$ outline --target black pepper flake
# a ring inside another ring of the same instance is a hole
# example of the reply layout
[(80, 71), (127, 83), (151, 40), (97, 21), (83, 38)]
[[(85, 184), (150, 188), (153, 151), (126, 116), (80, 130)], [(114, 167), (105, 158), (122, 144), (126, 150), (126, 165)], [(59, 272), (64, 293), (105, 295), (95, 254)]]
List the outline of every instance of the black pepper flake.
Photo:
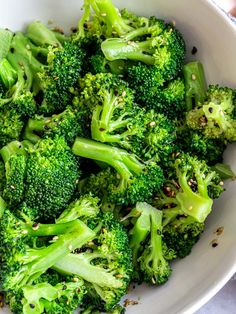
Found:
[(31, 303), (30, 306), (31, 309), (34, 309), (35, 307), (35, 305)]
[(218, 246), (218, 243), (214, 242), (213, 244), (212, 242), (212, 247), (214, 248)]
[(117, 97), (119, 93), (116, 89), (114, 92), (115, 97), (116, 95)]
[(99, 131), (105, 131), (105, 129), (103, 128), (99, 128)]
[(196, 51), (198, 51), (196, 47), (194, 45), (191, 52), (193, 56), (194, 55), (198, 52)]
[(66, 290), (67, 288), (67, 286), (65, 285), (63, 285), (62, 290)]
[(213, 108), (211, 107), (210, 106), (208, 110), (211, 114), (213, 112)]

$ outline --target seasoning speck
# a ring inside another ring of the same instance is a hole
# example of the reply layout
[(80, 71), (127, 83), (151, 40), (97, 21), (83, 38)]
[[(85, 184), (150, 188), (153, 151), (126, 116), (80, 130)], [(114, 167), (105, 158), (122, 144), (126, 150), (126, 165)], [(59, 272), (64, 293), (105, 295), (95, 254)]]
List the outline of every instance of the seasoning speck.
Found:
[(210, 106), (208, 110), (211, 114), (213, 112), (213, 108), (211, 107)]
[(224, 227), (222, 226), (220, 227), (218, 227), (214, 233), (218, 235), (217, 236), (223, 235), (222, 234), (224, 230)]
[(134, 300), (126, 299), (124, 302), (124, 307), (127, 307), (131, 305), (137, 305), (138, 303), (138, 301)]
[(198, 51), (196, 47), (194, 45), (191, 52), (193, 56), (194, 55), (198, 52), (196, 51)]
[(34, 309), (35, 307), (35, 305), (31, 303), (30, 306), (31, 309)]
[(215, 239), (211, 241), (211, 244), (213, 248), (217, 247), (218, 245), (219, 244), (217, 239)]

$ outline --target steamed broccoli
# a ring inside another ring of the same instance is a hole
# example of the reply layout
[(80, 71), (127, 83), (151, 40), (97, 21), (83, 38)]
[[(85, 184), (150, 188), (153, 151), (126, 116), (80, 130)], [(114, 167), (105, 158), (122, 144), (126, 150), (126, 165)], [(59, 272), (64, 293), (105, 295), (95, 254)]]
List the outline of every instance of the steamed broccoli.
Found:
[(159, 208), (163, 210), (163, 222), (164, 226), (175, 219), (179, 215), (185, 215), (193, 217), (197, 222), (202, 223), (204, 222), (211, 211), (212, 210), (213, 198), (217, 198), (223, 191), (221, 179), (215, 171), (211, 170), (204, 161), (201, 161), (187, 154), (181, 154), (175, 161), (173, 165), (173, 175), (172, 180), (167, 180), (164, 186), (164, 192), (159, 193), (153, 203)]
[[(6, 172), (6, 187), (4, 194), (11, 205), (15, 205), (24, 202), (24, 205), (21, 210), (26, 212), (33, 220), (37, 219), (51, 221), (59, 215), (71, 199), (75, 191), (79, 178), (78, 163), (64, 139), (60, 137), (56, 137), (53, 139), (48, 138), (40, 141), (34, 146), (27, 141), (19, 142), (16, 141), (9, 144), (1, 150), (1, 154), (5, 162)], [(27, 152), (25, 150), (25, 145), (28, 145)], [(19, 208), (13, 206), (14, 211)]]
[[(133, 268), (132, 267), (131, 252), (128, 245), (128, 238), (127, 234), (119, 222), (115, 220), (114, 216), (110, 213), (100, 214), (95, 217), (91, 216), (92, 220), (86, 217), (87, 225), (96, 232), (96, 236), (93, 241), (88, 243), (82, 247), (81, 251), (75, 252), (64, 257), (54, 264), (53, 269), (63, 274), (77, 276), (83, 279), (87, 288), (88, 294), (84, 304), (93, 304), (100, 310), (108, 310), (112, 309), (126, 292), (129, 284)], [(81, 212), (77, 211), (76, 207), (70, 207), (71, 212), (67, 212), (67, 216), (64, 217), (62, 221), (65, 222), (72, 217), (81, 216)], [(58, 222), (62, 222), (59, 217)], [(96, 228), (99, 224), (100, 228)]]
[[(103, 177), (103, 186), (107, 187), (103, 193), (108, 195), (108, 199), (113, 203), (120, 204), (134, 204), (138, 201), (144, 201), (148, 200), (152, 197), (153, 193), (160, 189), (163, 182), (163, 173), (160, 167), (156, 163), (152, 161), (144, 163), (138, 160), (135, 155), (127, 153), (127, 151), (87, 139), (77, 137), (73, 145), (72, 150), (75, 155), (104, 162), (113, 168), (109, 168), (109, 175)], [(96, 184), (96, 174), (89, 181), (89, 187), (93, 193), (93, 185)]]
[[(16, 218), (8, 209), (5, 209), (3, 216), (0, 222), (0, 237), (1, 241), (0, 252), (1, 269), (0, 274), (0, 286), (2, 291), (12, 291), (21, 289), (26, 285), (31, 284), (48, 269), (54, 265), (59, 260), (74, 250), (81, 247), (84, 244), (94, 238), (95, 233), (82, 222), (78, 220), (62, 224), (47, 225), (34, 223), (29, 220), (25, 222)], [(51, 243), (46, 244), (42, 247), (37, 247), (37, 237), (57, 236), (57, 240)]]
[(205, 101), (198, 104), (195, 108), (188, 112), (186, 118), (187, 124), (191, 129), (198, 130), (202, 133), (208, 138), (224, 139), (231, 142), (236, 140), (235, 132), (236, 128), (236, 121), (234, 117), (235, 103), (235, 92), (233, 89), (226, 87), (220, 87), (217, 85), (212, 85), (208, 88)]
[(48, 137), (53, 138), (57, 135), (64, 137), (68, 144), (72, 144), (75, 139), (76, 135), (82, 135), (83, 133), (82, 127), (80, 123), (80, 116), (76, 109), (72, 109), (69, 105), (63, 112), (59, 114), (55, 114), (50, 117), (46, 117), (37, 115), (29, 119), (25, 128), (24, 134), (24, 138), (31, 141), (32, 143), (36, 143), (42, 138)]
[[(162, 284), (167, 281), (171, 273), (171, 269), (165, 256), (167, 248), (162, 236), (162, 212), (148, 204), (139, 202), (134, 209), (132, 209), (128, 216), (132, 218), (131, 222), (130, 239), (130, 244), (133, 254), (133, 260), (135, 272), (134, 275), (134, 279), (142, 282), (143, 280), (152, 284)], [(173, 250), (171, 259), (175, 258), (175, 254)]]

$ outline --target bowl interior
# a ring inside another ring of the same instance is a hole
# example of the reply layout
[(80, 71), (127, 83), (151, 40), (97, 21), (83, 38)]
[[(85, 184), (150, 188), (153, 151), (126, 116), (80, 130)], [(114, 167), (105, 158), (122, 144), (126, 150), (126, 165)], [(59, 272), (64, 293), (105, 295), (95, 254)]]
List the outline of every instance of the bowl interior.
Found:
[[(156, 313), (166, 314), (183, 313), (192, 313), (202, 305), (222, 287), (236, 270), (236, 230), (235, 226), (236, 216), (235, 204), (236, 200), (236, 182), (228, 182), (226, 191), (219, 200), (215, 202), (214, 209), (208, 220), (206, 229), (200, 240), (194, 248), (192, 254), (184, 259), (173, 264), (173, 274), (167, 284), (158, 288), (139, 286), (130, 292), (129, 299), (138, 300), (138, 305), (128, 307), (127, 314), (148, 312), (149, 314)], [(133, 0), (127, 1), (113, 1), (121, 8), (125, 7), (144, 16), (156, 15), (170, 21), (175, 21), (176, 25), (184, 35), (187, 44), (188, 60), (197, 59), (204, 63), (208, 83), (218, 83), (236, 88), (236, 64), (235, 60), (236, 42), (236, 28), (222, 12), (207, 0), (192, 1), (184, 0), (175, 1), (169, 0)], [(40, 0), (36, 1), (26, 0), (8, 0), (1, 3), (0, 20), (0, 26), (15, 30), (22, 29), (27, 23), (36, 19), (62, 27), (68, 32), (71, 26), (76, 26), (81, 12), (82, 1), (74, 0)], [(236, 145), (230, 145), (225, 153), (225, 160), (236, 172)], [(220, 226), (224, 226), (224, 232), (219, 238), (213, 232)], [(213, 249), (210, 242), (217, 238), (220, 245)], [(198, 53), (194, 56), (190, 55), (193, 46), (197, 47)], [(9, 313), (7, 309), (2, 309), (0, 313)]]

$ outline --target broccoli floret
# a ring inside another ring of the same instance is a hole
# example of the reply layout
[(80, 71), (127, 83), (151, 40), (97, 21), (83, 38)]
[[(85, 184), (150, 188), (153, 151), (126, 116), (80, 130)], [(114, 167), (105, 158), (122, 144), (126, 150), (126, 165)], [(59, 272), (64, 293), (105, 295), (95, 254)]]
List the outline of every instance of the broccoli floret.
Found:
[(187, 110), (191, 110), (192, 109), (200, 103), (201, 103), (205, 100), (207, 87), (204, 70), (203, 65), (198, 61), (192, 61), (194, 62), (187, 63), (183, 68), (183, 73), (185, 81), (186, 97), (185, 96), (186, 102)]
[(206, 100), (203, 102), (198, 104), (198, 106), (192, 110), (188, 112), (186, 118), (187, 124), (191, 129), (198, 130), (202, 133), (209, 138), (224, 139), (228, 141), (235, 141), (236, 139), (235, 133), (236, 127), (236, 121), (234, 118), (235, 98), (234, 100), (235, 91), (233, 89), (226, 87), (220, 87), (217, 85), (210, 85), (207, 91)]
[(16, 205), (22, 202), (24, 195), (24, 186), (26, 174), (27, 151), (23, 143), (16, 141), (11, 142), (0, 150), (0, 153), (3, 159), (5, 166), (5, 173), (4, 171), (5, 176), (4, 180), (5, 182), (3, 191), (3, 195), (7, 202), (15, 209)]
[[(128, 216), (132, 217), (130, 235), (130, 244), (133, 254), (133, 260), (135, 272), (134, 273), (134, 279), (140, 281), (144, 280), (149, 283), (158, 285), (166, 282), (171, 274), (171, 269), (165, 256), (166, 246), (163, 241), (162, 230), (162, 212), (159, 210), (146, 203), (138, 202), (135, 207)], [(172, 258), (175, 258), (174, 252)]]
[(155, 199), (154, 204), (164, 212), (164, 226), (173, 220), (179, 215), (185, 215), (193, 217), (198, 223), (203, 223), (211, 211), (213, 202), (212, 198), (217, 198), (223, 191), (221, 179), (215, 171), (211, 170), (204, 161), (200, 161), (195, 157), (190, 156), (186, 154), (182, 154), (175, 161), (173, 165), (175, 174), (164, 186), (164, 192), (159, 193)]
[(32, 219), (43, 219), (47, 221), (51, 221), (59, 215), (71, 199), (75, 191), (79, 178), (78, 163), (64, 139), (60, 137), (55, 137), (53, 140), (49, 138), (39, 141), (30, 152), (27, 162), (27, 172), (25, 182), (24, 200), (28, 207), (37, 209), (37, 217), (32, 217)]
[(124, 82), (115, 76), (107, 73), (93, 75), (89, 74), (80, 80), (81, 92), (79, 103), (80, 106), (86, 106), (90, 108), (92, 116), (91, 123), (91, 135), (93, 139), (101, 142), (110, 143), (125, 149), (136, 154), (140, 157), (146, 159), (154, 158), (157, 160), (161, 158), (164, 159), (168, 155), (172, 153), (174, 149), (173, 143), (175, 139), (175, 126), (163, 114), (155, 114), (154, 110), (146, 111), (143, 107), (142, 109), (133, 103), (133, 93)]
[(213, 165), (219, 162), (222, 162), (223, 157), (223, 153), (226, 148), (226, 144), (227, 144), (225, 140), (220, 138), (218, 139), (212, 139), (207, 137), (199, 131), (193, 130), (186, 126), (177, 128), (177, 140), (176, 144), (179, 150), (183, 152), (187, 152), (192, 155), (197, 157), (198, 159), (203, 160), (209, 165)]
[(75, 282), (65, 282), (59, 283), (53, 286), (47, 282), (36, 284), (37, 285), (26, 286), (22, 289), (23, 291), (23, 300), (22, 298), (23, 312), (21, 313), (29, 313), (36, 314), (45, 313), (58, 314), (73, 313), (82, 302), (86, 290), (82, 280), (79, 280)]
[(182, 117), (186, 110), (185, 97), (185, 86), (182, 78), (179, 77), (165, 83), (163, 78), (158, 68), (154, 66), (149, 66), (141, 64), (137, 64), (139, 65), (134, 65), (128, 68), (127, 72), (126, 79), (135, 93), (135, 101), (142, 106), (149, 109), (150, 108), (155, 110), (156, 112), (165, 114), (169, 118), (173, 119), (177, 117)]
[(73, 153), (79, 156), (104, 162), (112, 167), (109, 177), (103, 179), (107, 180), (102, 184), (107, 186), (106, 190), (110, 201), (117, 204), (134, 204), (138, 201), (145, 201), (150, 199), (155, 191), (159, 190), (163, 182), (163, 173), (160, 167), (156, 163), (152, 161), (144, 163), (138, 160), (135, 155), (127, 153), (127, 151), (101, 143), (77, 137), (72, 148)]
[[(131, 252), (129, 248), (127, 234), (120, 223), (114, 219), (114, 216), (110, 213), (100, 214), (95, 217), (93, 217), (90, 224), (88, 224), (97, 234), (93, 241), (83, 246), (81, 252), (69, 254), (64, 258), (54, 264), (53, 268), (62, 274), (78, 276), (84, 280), (87, 287), (88, 295), (85, 304), (93, 304), (101, 310), (108, 310), (112, 309), (126, 292), (128, 287), (133, 269), (132, 267)], [(71, 213), (68, 218), (72, 217), (74, 218), (76, 214)], [(101, 225), (99, 229), (97, 229), (97, 225)], [(75, 208), (71, 208), (72, 212)]]
[(72, 109), (69, 105), (62, 113), (53, 115), (50, 117), (46, 117), (37, 115), (34, 117), (29, 119), (25, 128), (24, 134), (24, 138), (31, 141), (33, 143), (37, 143), (42, 137), (44, 138), (48, 137), (53, 138), (56, 136), (60, 136), (64, 137), (68, 144), (72, 144), (75, 139), (76, 135), (82, 135), (83, 133), (82, 127), (80, 121), (80, 116), (76, 109)]
[(119, 38), (109, 38), (102, 42), (101, 47), (104, 54), (107, 60), (112, 61), (119, 59), (139, 61), (149, 65), (155, 65), (160, 75), (164, 81), (169, 80), (176, 76), (182, 68), (185, 55), (185, 43), (179, 31), (170, 24), (166, 24), (161, 20), (153, 17), (149, 19), (149, 25), (135, 29)]
[(70, 201), (76, 189), (80, 173), (78, 169), (78, 162), (63, 138), (57, 136), (53, 139), (47, 138), (40, 141), (34, 146), (28, 141), (19, 142), (15, 141), (10, 143), (1, 150), (1, 154), (5, 163), (6, 173), (6, 186), (4, 190), (4, 195), (14, 211), (19, 209), (13, 205), (24, 203), (21, 210), (29, 215), (31, 219), (35, 220), (37, 219), (44, 220), (48, 222), (53, 220), (60, 214)]
[[(6, 208), (0, 223), (0, 237), (1, 241), (0, 252), (1, 269), (0, 274), (0, 286), (2, 291), (12, 291), (21, 289), (26, 285), (31, 284), (49, 268), (53, 266), (56, 262), (74, 250), (79, 248), (87, 242), (94, 238), (95, 233), (81, 221), (77, 220), (62, 224), (57, 224), (45, 225), (32, 222), (27, 218), (26, 223), (18, 219)], [(50, 243), (45, 243), (43, 247), (37, 247), (37, 237), (57, 236), (57, 240)]]
[(204, 223), (197, 222), (194, 218), (190, 216), (184, 217), (179, 216), (179, 217), (175, 219), (163, 228), (163, 232), (164, 240), (168, 248), (172, 249), (176, 254), (177, 257), (182, 258), (190, 254), (193, 247), (199, 239), (202, 232), (204, 228)]

